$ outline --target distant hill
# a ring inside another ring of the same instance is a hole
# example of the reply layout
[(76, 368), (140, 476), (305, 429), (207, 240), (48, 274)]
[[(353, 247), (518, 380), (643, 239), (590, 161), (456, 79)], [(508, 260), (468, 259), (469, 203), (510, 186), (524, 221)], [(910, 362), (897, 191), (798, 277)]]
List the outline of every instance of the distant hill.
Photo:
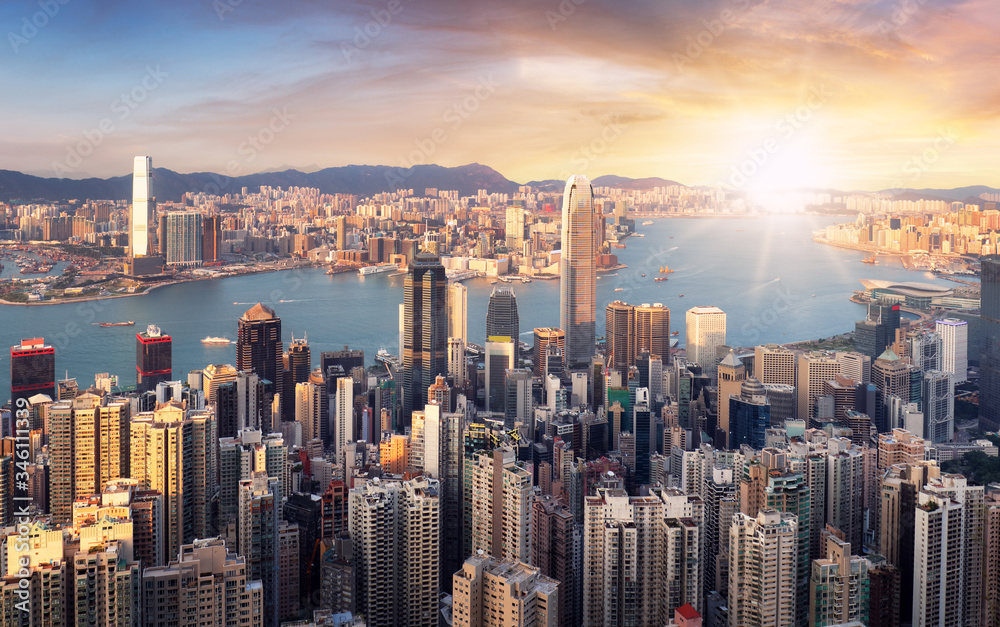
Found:
[(887, 189), (880, 192), (889, 194), (894, 193), (894, 198), (901, 199), (937, 199), (949, 201), (964, 201), (969, 198), (973, 198), (978, 199), (978, 196), (983, 193), (1000, 193), (1000, 189), (990, 187), (983, 185), (976, 185), (950, 189), (932, 189), (928, 188), (920, 189), (912, 189), (908, 188), (893, 190)]
[[(261, 173), (232, 177), (206, 172), (184, 174), (163, 168), (154, 168), (153, 190), (157, 200), (178, 201), (184, 192), (203, 192), (212, 194), (239, 193), (243, 187), (254, 189), (264, 186), (288, 188), (294, 186), (319, 188), (322, 193), (344, 193), (365, 196), (398, 189), (412, 189), (421, 196), (426, 188), (457, 190), (463, 195), (474, 195), (480, 188), (494, 192), (516, 192), (518, 185), (491, 168), (478, 163), (455, 167), (446, 167), (435, 165), (418, 165), (408, 170), (389, 166), (352, 165), (329, 168), (309, 173), (293, 170)], [(123, 200), (131, 198), (131, 176), (127, 175), (105, 179), (93, 178), (79, 180), (39, 177), (8, 170), (0, 170), (0, 200), (39, 200), (56, 201), (72, 199), (100, 199)]]
[(604, 175), (591, 180), (592, 185), (596, 186), (638, 190), (648, 190), (658, 187), (663, 187), (682, 184), (672, 180), (669, 180), (658, 177), (651, 177), (636, 179), (613, 175)]

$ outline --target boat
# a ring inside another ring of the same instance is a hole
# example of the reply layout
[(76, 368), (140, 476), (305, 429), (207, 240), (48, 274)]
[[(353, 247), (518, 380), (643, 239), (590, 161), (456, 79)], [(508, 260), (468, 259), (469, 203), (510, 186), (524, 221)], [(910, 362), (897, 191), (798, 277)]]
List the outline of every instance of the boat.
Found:
[(684, 296), (683, 294), (679, 294), (678, 298), (679, 297), (684, 297)]
[(208, 345), (227, 345), (231, 343), (230, 339), (223, 337), (219, 337), (207, 336), (201, 340), (201, 343)]
[(671, 269), (667, 266), (663, 266), (659, 271), (660, 274), (667, 274), (674, 273), (674, 270)]
[(640, 224), (643, 226), (648, 226), (653, 224), (653, 221), (645, 221)]
[(376, 265), (363, 267), (359, 269), (359, 275), (365, 276), (390, 272), (397, 270), (398, 266), (394, 264), (388, 264), (384, 265)]
[(377, 361), (384, 364), (397, 364), (398, 360), (397, 356), (391, 354), (383, 347), (377, 351), (375, 359)]
[(870, 256), (861, 260), (862, 263), (871, 264), (873, 265), (878, 263), (878, 262), (875, 255), (874, 254)]
[(670, 334), (673, 336), (678, 336), (680, 332), (679, 331), (675, 331)]
[(666, 277), (656, 277), (655, 279), (654, 277), (654, 282), (663, 282), (668, 280), (668, 278)]
[(641, 277), (645, 277), (646, 275), (647, 274), (643, 273), (642, 272)]
[(130, 326), (134, 326), (135, 322), (133, 321), (127, 321), (125, 322), (104, 322), (98, 323), (98, 326), (105, 327)]
[(531, 283), (532, 281), (531, 277), (523, 276), (521, 278), (521, 282), (524, 283)]
[(613, 289), (616, 292), (620, 292), (624, 291), (624, 288), (619, 288), (621, 287)]

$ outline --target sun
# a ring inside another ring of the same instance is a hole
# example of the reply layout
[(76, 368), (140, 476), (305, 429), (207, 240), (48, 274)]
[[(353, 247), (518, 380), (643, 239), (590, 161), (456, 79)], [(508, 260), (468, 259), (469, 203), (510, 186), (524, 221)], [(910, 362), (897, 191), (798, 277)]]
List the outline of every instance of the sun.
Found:
[(758, 158), (753, 162), (758, 167), (752, 174), (748, 175), (745, 189), (748, 193), (753, 194), (809, 188), (820, 188), (829, 184), (829, 170), (820, 163), (814, 142), (804, 137), (799, 139), (794, 138), (783, 143), (777, 140), (769, 147), (774, 148), (772, 152), (755, 153)]

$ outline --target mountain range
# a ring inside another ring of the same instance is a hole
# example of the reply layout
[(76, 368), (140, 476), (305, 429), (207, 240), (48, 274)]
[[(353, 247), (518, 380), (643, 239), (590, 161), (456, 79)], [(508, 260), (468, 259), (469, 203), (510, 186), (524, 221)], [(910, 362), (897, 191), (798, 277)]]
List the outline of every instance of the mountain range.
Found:
[[(515, 193), (521, 184), (508, 179), (492, 168), (477, 163), (460, 166), (418, 165), (408, 169), (377, 165), (350, 165), (305, 172), (294, 169), (258, 173), (234, 177), (207, 172), (182, 174), (165, 168), (153, 168), (153, 189), (158, 201), (178, 201), (185, 192), (216, 194), (240, 193), (243, 187), (255, 190), (261, 186), (318, 188), (324, 194), (343, 193), (364, 197), (398, 189), (412, 189), (421, 196), (426, 188), (458, 191), (462, 196), (475, 195), (481, 188), (490, 192)], [(131, 198), (131, 173), (116, 177), (76, 179), (39, 177), (11, 170), (0, 170), (0, 201), (60, 201), (92, 199), (127, 200)], [(996, 193), (1000, 190), (980, 185), (950, 189), (906, 189), (882, 190), (900, 199), (935, 199), (969, 202), (985, 192)], [(657, 177), (639, 178), (605, 175), (592, 179), (594, 186), (643, 190), (681, 184), (675, 181)], [(556, 178), (525, 183), (538, 190), (556, 193), (563, 191), (565, 182)]]

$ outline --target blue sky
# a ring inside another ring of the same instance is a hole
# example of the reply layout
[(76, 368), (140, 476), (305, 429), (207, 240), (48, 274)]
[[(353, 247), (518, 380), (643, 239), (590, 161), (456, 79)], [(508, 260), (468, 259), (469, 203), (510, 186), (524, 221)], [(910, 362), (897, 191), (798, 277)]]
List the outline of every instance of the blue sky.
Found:
[(155, 166), (181, 171), (251, 172), (288, 167), (311, 169), (349, 164), (484, 163), (521, 182), (579, 171), (591, 175), (661, 176), (692, 184), (715, 184), (729, 180), (734, 167), (754, 170), (750, 186), (813, 185), (862, 188), (955, 186), (980, 183), (998, 186), (1000, 91), (995, 79), (1000, 55), (1000, 7), (988, 0), (891, 2), (767, 0), (644, 1), (580, 0), (293, 2), (238, 0), (154, 3), (35, 0), (0, 4), (0, 78), (5, 89), (0, 104), (0, 167), (46, 176), (106, 176), (128, 173), (133, 154), (152, 154)]

